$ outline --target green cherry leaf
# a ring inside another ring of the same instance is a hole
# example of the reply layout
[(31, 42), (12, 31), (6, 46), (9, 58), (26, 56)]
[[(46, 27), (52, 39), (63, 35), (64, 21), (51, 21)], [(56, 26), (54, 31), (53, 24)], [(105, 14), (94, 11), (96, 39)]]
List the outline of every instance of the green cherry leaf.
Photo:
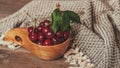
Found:
[(69, 15), (65, 12), (63, 12), (63, 21), (61, 25), (61, 30), (64, 31), (68, 30), (70, 26), (70, 20)]
[(56, 34), (56, 33), (59, 28), (59, 23), (53, 22), (53, 25), (51, 27), (54, 33)]
[(72, 20), (72, 22), (82, 23), (80, 21), (80, 18), (78, 14), (72, 11), (66, 10), (65, 12), (69, 15), (70, 20)]
[(51, 26), (54, 33), (56, 33), (59, 28), (61, 23), (62, 23), (63, 18), (62, 13), (59, 9), (55, 9), (52, 14), (51, 16), (52, 18), (52, 26)]

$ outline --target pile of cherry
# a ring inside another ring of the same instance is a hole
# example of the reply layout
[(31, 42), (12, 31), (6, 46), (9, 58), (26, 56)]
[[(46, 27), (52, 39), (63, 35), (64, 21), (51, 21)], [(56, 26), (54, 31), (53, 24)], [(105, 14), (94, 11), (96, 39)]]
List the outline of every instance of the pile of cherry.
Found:
[(28, 27), (28, 33), (29, 35), (28, 36), (31, 41), (37, 44), (45, 46), (49, 46), (57, 44), (59, 44), (65, 41), (69, 38), (70, 34), (70, 31), (64, 31), (64, 32), (60, 30), (58, 30), (55, 34), (51, 28), (50, 24), (52, 23), (48, 20), (44, 20), (43, 22), (40, 22), (38, 26), (34, 27)]

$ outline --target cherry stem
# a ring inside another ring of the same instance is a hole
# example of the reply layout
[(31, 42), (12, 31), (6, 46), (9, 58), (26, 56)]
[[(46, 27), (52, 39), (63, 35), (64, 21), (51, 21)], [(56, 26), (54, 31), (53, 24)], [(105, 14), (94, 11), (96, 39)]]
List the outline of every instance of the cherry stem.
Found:
[(56, 5), (57, 9), (60, 9), (60, 5), (61, 6), (58, 2)]
[(35, 23), (35, 29), (36, 27), (37, 19), (36, 18), (32, 21)]
[(33, 21), (35, 23), (32, 34), (34, 34), (34, 30), (36, 27), (37, 19), (35, 17), (35, 19), (28, 13), (25, 14), (30, 17)]
[(27, 17), (28, 15), (33, 21), (34, 19), (32, 16), (31, 17), (29, 13), (26, 13)]
[(25, 14), (27, 15), (32, 19), (35, 24), (34, 27), (36, 28), (37, 19), (35, 17), (35, 19), (28, 13)]
[(36, 28), (33, 28), (32, 35), (34, 34), (34, 29)]

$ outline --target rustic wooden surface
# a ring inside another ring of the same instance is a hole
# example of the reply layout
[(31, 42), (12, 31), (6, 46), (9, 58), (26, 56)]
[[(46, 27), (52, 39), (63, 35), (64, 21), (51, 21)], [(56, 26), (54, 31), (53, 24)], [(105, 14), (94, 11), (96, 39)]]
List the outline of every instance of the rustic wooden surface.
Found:
[[(11, 50), (5, 47), (0, 47), (0, 68), (68, 68), (68, 63), (65, 63), (63, 58), (58, 59), (60, 60), (49, 61), (45, 61), (38, 58), (31, 54), (30, 52), (23, 48), (16, 50)], [(17, 11), (23, 6), (27, 3), (31, 1), (32, 0), (0, 0), (0, 17), (3, 18)]]
[(5, 17), (17, 11), (23, 6), (27, 3), (31, 1), (32, 0), (0, 0), (0, 17)]
[(38, 58), (34, 56), (30, 53), (22, 52), (18, 51), (6, 50), (1, 49), (0, 52), (0, 68), (67, 68), (68, 64), (69, 63), (65, 63), (64, 60), (63, 58), (62, 60), (62, 58), (58, 60), (48, 61), (41, 60)]

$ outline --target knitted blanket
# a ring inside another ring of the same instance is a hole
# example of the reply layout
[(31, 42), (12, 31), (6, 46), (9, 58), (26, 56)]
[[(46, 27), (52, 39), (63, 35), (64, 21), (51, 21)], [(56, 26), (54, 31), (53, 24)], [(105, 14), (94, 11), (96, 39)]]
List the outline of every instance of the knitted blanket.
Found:
[[(21, 9), (15, 13), (1, 20), (0, 21), (0, 31), (3, 35), (4, 34), (9, 30), (12, 28), (13, 28), (18, 24), (20, 24), (19, 28), (20, 27), (27, 27), (31, 25), (32, 25), (31, 19), (25, 15), (27, 11), (33, 18), (37, 18), (39, 22), (45, 19), (50, 19), (52, 11), (56, 8), (55, 4), (59, 2), (61, 5), (61, 10), (70, 10), (76, 12), (80, 16), (82, 24), (71, 24), (75, 31), (74, 33), (74, 37), (72, 42), (72, 46), (71, 48), (65, 55), (66, 58), (69, 58), (70, 55), (67, 53), (81, 53), (81, 51), (88, 56), (91, 60), (91, 61), (95, 66), (95, 68), (120, 68), (120, 22), (120, 1), (118, 0), (34, 0), (32, 1), (26, 5)], [(76, 62), (78, 60), (77, 58)], [(73, 57), (76, 58), (78, 57)]]

